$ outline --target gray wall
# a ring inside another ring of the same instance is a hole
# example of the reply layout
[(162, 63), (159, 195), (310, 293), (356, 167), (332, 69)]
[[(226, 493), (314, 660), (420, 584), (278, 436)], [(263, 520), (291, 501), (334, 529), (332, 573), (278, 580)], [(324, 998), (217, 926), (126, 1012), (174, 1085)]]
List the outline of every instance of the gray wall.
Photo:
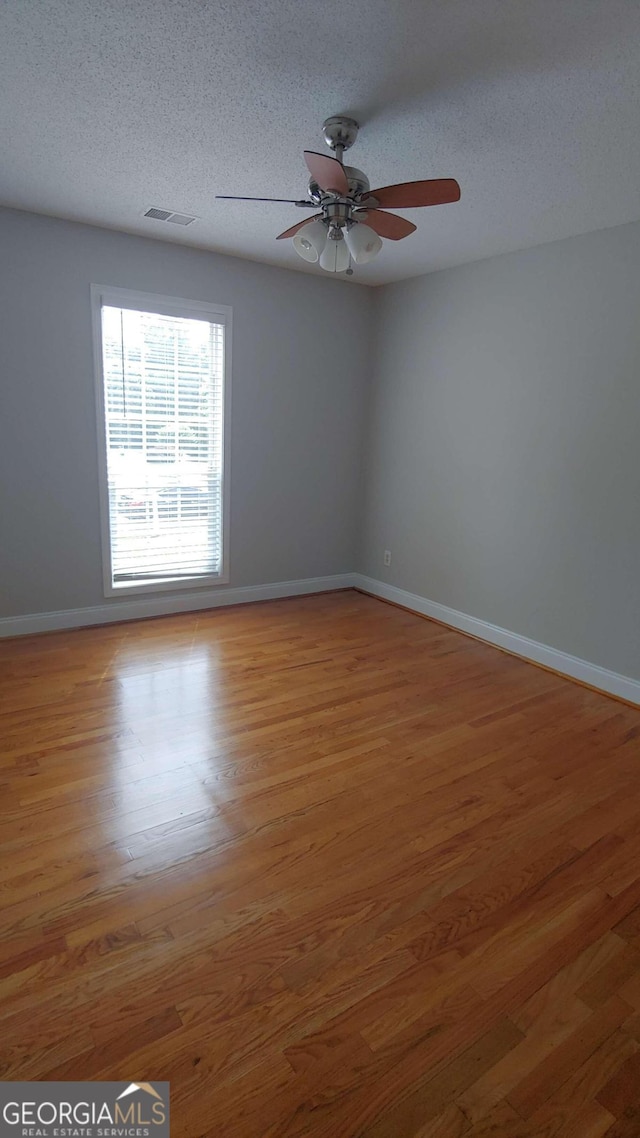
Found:
[(360, 498), (364, 401), (367, 378), (371, 291), (365, 288), (145, 239), (10, 210), (0, 210), (0, 617), (103, 604), (97, 470), (97, 454), (89, 286), (91, 282), (232, 305), (234, 321), (231, 462), (231, 587), (346, 572), (355, 568)]
[[(0, 210), (0, 617), (103, 604), (89, 286), (94, 282), (229, 304), (234, 308), (231, 541), (231, 587), (360, 570), (390, 583), (633, 677), (640, 677), (640, 223), (612, 229), (374, 290), (30, 214)], [(392, 549), (392, 568), (382, 567), (383, 549)], [(368, 437), (366, 462), (363, 449), (365, 419)]]
[[(441, 272), (376, 291), (376, 365), (370, 413), (365, 531), (361, 569), (369, 575), (634, 678), (640, 678), (640, 224), (632, 224)], [(382, 567), (383, 549), (392, 550), (392, 568)]]

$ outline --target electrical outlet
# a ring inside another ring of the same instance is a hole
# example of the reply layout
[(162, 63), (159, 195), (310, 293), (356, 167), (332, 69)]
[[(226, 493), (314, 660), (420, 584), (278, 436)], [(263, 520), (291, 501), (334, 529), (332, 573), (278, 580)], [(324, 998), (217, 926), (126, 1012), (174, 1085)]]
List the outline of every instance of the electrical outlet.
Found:
[(389, 567), (391, 564), (391, 550), (384, 550), (383, 562), (384, 566)]

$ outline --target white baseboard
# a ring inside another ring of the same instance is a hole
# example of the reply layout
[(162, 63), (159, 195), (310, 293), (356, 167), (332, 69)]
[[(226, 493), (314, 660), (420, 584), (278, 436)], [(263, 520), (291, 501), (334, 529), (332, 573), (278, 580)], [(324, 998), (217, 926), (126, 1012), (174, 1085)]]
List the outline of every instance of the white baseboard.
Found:
[(245, 603), (353, 588), (390, 601), (455, 628), (612, 695), (640, 705), (640, 681), (622, 675), (420, 596), (361, 574), (346, 573), (336, 575), (241, 587), (223, 587), (178, 595), (161, 594), (91, 607), (0, 618), (0, 638), (91, 626), (182, 612), (189, 612)]
[(395, 603), (505, 649), (516, 655), (545, 666), (555, 671), (625, 700), (640, 705), (640, 681), (619, 674), (497, 626), (407, 591), (360, 574), (355, 574), (355, 588)]
[(0, 637), (12, 637), (56, 630), (69, 629), (205, 609), (349, 588), (355, 586), (355, 574), (346, 573), (336, 575), (242, 587), (221, 587), (209, 590), (199, 589), (189, 594), (173, 595), (161, 594), (91, 607), (0, 618)]

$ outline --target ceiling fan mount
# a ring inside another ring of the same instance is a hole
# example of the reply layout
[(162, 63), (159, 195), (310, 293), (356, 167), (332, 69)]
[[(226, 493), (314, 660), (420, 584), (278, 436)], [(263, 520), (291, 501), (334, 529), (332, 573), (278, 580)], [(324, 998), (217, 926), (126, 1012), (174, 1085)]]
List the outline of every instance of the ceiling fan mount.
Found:
[(325, 141), (328, 147), (335, 152), (339, 152), (338, 157), (341, 158), (343, 153), (355, 143), (359, 129), (359, 123), (352, 118), (341, 115), (335, 115), (327, 118), (323, 124), (323, 133)]
[(302, 208), (314, 207), (320, 211), (278, 234), (277, 240), (291, 237), (296, 251), (302, 258), (312, 263), (318, 262), (325, 271), (352, 273), (351, 260), (360, 265), (373, 259), (382, 248), (381, 238), (400, 240), (416, 230), (416, 226), (406, 218), (385, 211), (391, 208), (410, 208), (443, 204), (460, 200), (460, 187), (454, 179), (433, 179), (396, 184), (371, 191), (367, 176), (359, 168), (343, 165), (343, 154), (356, 140), (360, 126), (353, 118), (335, 114), (324, 121), (323, 130), (325, 141), (335, 157), (312, 151), (305, 151), (304, 156), (310, 175), (306, 199), (238, 198), (234, 200), (285, 201)]

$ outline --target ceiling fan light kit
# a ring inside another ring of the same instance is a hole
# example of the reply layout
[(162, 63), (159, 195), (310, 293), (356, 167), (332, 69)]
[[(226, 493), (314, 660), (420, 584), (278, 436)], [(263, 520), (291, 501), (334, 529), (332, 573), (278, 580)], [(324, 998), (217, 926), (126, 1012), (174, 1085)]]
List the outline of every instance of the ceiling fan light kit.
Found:
[(376, 232), (368, 226), (353, 221), (345, 230), (345, 241), (355, 265), (365, 264), (374, 259), (382, 248), (382, 241)]
[(305, 260), (312, 263), (318, 262), (326, 244), (328, 235), (328, 229), (325, 223), (318, 219), (313, 219), (303, 225), (299, 231), (293, 238), (293, 246), (296, 252)]
[(319, 259), (320, 267), (326, 271), (337, 273), (347, 271), (350, 266), (350, 252), (340, 230), (330, 229), (326, 244)]
[[(343, 164), (343, 153), (352, 146), (358, 136), (359, 124), (348, 116), (334, 115), (325, 120), (323, 126), (324, 138), (335, 157), (312, 151), (305, 151), (304, 156), (310, 175), (306, 200), (290, 200), (296, 206), (317, 208), (321, 211), (278, 234), (277, 240), (292, 238), (295, 251), (305, 262), (316, 263), (327, 272), (352, 274), (351, 262), (360, 265), (373, 260), (382, 248), (382, 238), (399, 241), (416, 230), (416, 226), (404, 217), (384, 212), (390, 208), (412, 208), (450, 203), (460, 200), (460, 187), (454, 179), (430, 179), (387, 186), (371, 191), (367, 177), (361, 170)], [(235, 200), (280, 201), (284, 199), (239, 198)], [(216, 195), (228, 199), (228, 195)]]

